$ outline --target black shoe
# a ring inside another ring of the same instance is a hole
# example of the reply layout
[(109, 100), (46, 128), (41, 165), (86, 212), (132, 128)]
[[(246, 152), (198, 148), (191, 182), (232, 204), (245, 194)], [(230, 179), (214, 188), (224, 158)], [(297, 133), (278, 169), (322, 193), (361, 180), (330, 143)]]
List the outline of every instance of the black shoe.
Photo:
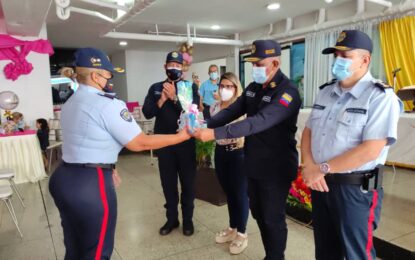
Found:
[(160, 235), (164, 236), (169, 234), (174, 229), (178, 227), (179, 227), (179, 221), (174, 222), (172, 223), (168, 221), (160, 228), (159, 233)]
[(186, 236), (190, 236), (194, 234), (194, 229), (193, 222), (185, 222), (187, 223), (183, 223), (183, 234)]

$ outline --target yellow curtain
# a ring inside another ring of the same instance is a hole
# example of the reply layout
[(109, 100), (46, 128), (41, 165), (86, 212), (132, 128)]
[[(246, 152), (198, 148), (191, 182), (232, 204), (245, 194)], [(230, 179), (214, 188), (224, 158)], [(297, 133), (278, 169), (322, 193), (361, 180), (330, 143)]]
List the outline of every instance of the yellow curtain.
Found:
[[(397, 75), (396, 91), (403, 87), (415, 85), (415, 16), (409, 16), (388, 21), (381, 22), (379, 26), (381, 47), (382, 51), (385, 70), (387, 77), (388, 84), (393, 85), (393, 78), (392, 71), (397, 68), (401, 68), (402, 69)], [(412, 110), (414, 106), (411, 100), (410, 101), (405, 102), (405, 110)]]

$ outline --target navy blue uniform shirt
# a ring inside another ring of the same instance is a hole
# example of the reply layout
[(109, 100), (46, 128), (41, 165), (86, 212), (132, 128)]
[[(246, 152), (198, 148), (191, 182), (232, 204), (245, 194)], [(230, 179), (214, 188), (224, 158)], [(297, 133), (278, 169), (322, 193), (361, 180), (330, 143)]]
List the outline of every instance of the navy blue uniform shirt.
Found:
[[(300, 96), (298, 90), (283, 73), (279, 70), (265, 89), (262, 84), (252, 83), (248, 86), (240, 97), (231, 105), (217, 114), (208, 121), (208, 128), (215, 128), (215, 139), (222, 139), (236, 138), (246, 136), (245, 141), (245, 166), (246, 173), (249, 177), (257, 179), (266, 179), (285, 178), (294, 179), (296, 175), (298, 164), (298, 153), (296, 147), (295, 134), (297, 130), (296, 124), (301, 102)], [(224, 125), (238, 118), (246, 113), (247, 118), (241, 121), (227, 125)]]
[[(156, 117), (154, 132), (156, 134), (176, 134), (178, 127), (178, 120), (183, 109), (179, 101), (175, 102), (169, 99), (165, 102), (161, 108), (158, 107), (157, 103), (161, 97), (163, 89), (163, 83), (167, 81), (163, 81), (154, 84), (151, 86), (145, 99), (142, 111), (145, 117), (149, 119)], [(199, 98), (197, 85), (193, 83), (192, 87), (193, 97), (193, 104), (199, 105)], [(177, 86), (176, 88), (176, 94), (177, 92)]]

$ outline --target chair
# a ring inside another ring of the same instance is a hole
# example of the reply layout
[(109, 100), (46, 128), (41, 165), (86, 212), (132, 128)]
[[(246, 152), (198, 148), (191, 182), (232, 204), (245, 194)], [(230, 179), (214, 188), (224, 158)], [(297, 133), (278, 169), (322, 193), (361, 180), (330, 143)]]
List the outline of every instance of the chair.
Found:
[(9, 185), (2, 185), (4, 186), (0, 186), (0, 199), (5, 203), (8, 210), (17, 229), (21, 237), (22, 239), (23, 237), (23, 235), (19, 227), (18, 222), (12, 203), (11, 199), (13, 192), (13, 191)]
[(52, 161), (53, 150), (55, 150), (55, 148), (60, 147), (62, 144), (62, 142), (59, 141), (55, 142), (47, 147), (47, 150), (51, 151), (49, 153), (49, 157), (48, 172), (50, 173)]
[(18, 189), (13, 179), (14, 179), (15, 175), (14, 171), (15, 170), (6, 168), (4, 169), (0, 169), (0, 180), (8, 180), (11, 186), (16, 193), (20, 202), (24, 209), (25, 207), (25, 205), (22, 198), (21, 194)]

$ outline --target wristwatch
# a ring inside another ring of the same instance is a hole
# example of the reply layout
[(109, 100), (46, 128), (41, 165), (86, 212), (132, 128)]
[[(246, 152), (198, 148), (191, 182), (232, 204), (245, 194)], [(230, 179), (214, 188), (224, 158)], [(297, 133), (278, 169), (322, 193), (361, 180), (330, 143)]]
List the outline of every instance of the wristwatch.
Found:
[(173, 100), (173, 101), (176, 105), (177, 101), (178, 103), (178, 99), (177, 95), (176, 95)]
[(325, 174), (325, 175), (329, 173), (330, 173), (330, 165), (326, 162), (322, 163), (319, 166), (321, 173)]

